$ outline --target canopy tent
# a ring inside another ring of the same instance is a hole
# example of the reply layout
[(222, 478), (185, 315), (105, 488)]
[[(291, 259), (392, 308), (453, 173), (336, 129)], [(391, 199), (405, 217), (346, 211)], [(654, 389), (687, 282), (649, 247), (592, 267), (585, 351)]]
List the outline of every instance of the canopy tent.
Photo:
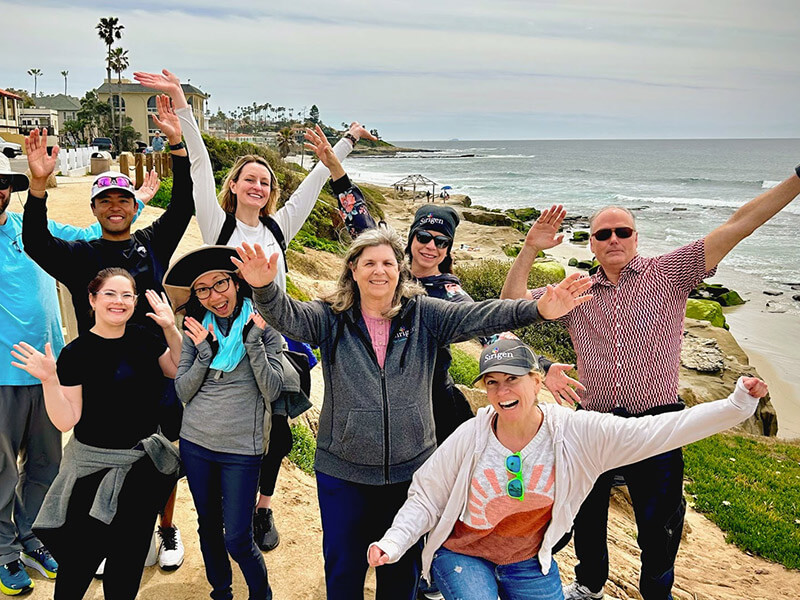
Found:
[(414, 199), (416, 196), (416, 190), (418, 183), (423, 190), (424, 189), (430, 186), (431, 188), (431, 197), (435, 197), (435, 189), (438, 184), (432, 180), (420, 174), (412, 174), (394, 183), (393, 187), (396, 192), (402, 188), (410, 186), (412, 187)]

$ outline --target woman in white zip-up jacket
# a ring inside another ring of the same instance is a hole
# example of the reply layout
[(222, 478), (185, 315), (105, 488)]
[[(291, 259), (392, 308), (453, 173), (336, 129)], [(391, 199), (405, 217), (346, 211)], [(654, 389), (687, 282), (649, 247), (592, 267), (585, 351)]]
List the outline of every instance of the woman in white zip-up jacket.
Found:
[[(360, 138), (376, 139), (358, 123), (352, 124), (347, 134), (332, 148), (318, 126), (316, 133), (307, 130), (306, 139), (313, 143), (306, 146), (315, 152), (320, 160), (281, 208), (275, 210), (280, 191), (277, 179), (265, 158), (253, 154), (239, 157), (223, 183), (223, 188), (218, 199), (212, 165), (199, 128), (176, 75), (165, 70), (160, 74), (136, 72), (134, 78), (147, 87), (162, 91), (170, 95), (181, 123), (189, 157), (197, 221), (205, 244), (237, 246), (244, 242), (263, 247), (268, 254), (279, 253), (281, 263), (275, 281), (282, 291), (286, 291), (286, 274), (285, 249), (308, 218), (326, 181), (331, 177), (335, 195), (347, 195), (352, 186), (340, 162), (346, 158)], [(270, 506), (282, 459), (291, 451), (292, 439), (286, 408), (275, 404), (272, 411), (270, 445), (262, 463), (259, 498), (254, 516), (255, 539), (262, 551), (270, 551), (278, 545), (279, 537)]]
[(542, 379), (533, 352), (518, 339), (502, 339), (486, 347), (481, 356), (481, 371), (477, 381), (486, 389), (490, 405), (478, 411), (477, 416), (460, 426), (415, 473), (407, 499), (382, 539), (371, 545), (367, 556), (372, 567), (397, 561), (425, 532), (430, 532), (422, 555), (424, 575), (431, 571), (446, 599), (485, 600), (526, 598), (563, 599), (558, 569), (552, 557), (552, 547), (569, 531), (576, 513), (598, 477), (606, 471), (688, 444), (733, 426), (752, 415), (768, 387), (757, 378), (741, 378), (730, 397), (682, 411), (630, 419), (536, 402)]

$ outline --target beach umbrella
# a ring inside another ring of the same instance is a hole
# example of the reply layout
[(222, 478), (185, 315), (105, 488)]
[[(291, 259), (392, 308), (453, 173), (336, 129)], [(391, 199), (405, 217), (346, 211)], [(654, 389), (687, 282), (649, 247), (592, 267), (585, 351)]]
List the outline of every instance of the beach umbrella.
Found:
[(442, 186), (441, 190), (448, 190), (453, 189), (452, 186), (448, 185)]

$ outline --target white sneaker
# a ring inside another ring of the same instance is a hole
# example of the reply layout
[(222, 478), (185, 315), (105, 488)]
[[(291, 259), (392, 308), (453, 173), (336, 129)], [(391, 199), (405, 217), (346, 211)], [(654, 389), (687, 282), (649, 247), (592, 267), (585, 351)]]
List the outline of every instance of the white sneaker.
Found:
[(106, 562), (106, 559), (104, 558), (98, 567), (94, 575), (95, 579), (102, 579), (104, 575), (104, 571)]
[(181, 536), (177, 526), (169, 527), (158, 527), (158, 534), (161, 539), (161, 544), (158, 556), (158, 561), (160, 568), (166, 571), (173, 571), (178, 569), (182, 564), (184, 560), (184, 547), (182, 543)]
[(563, 588), (563, 592), (565, 600), (600, 600), (605, 596), (602, 590), (598, 592), (593, 592), (585, 586), (580, 584), (575, 580)]
[(155, 529), (154, 531), (151, 540), (150, 546), (144, 563), (145, 567), (149, 567), (155, 565), (158, 559), (158, 548), (157, 535)]

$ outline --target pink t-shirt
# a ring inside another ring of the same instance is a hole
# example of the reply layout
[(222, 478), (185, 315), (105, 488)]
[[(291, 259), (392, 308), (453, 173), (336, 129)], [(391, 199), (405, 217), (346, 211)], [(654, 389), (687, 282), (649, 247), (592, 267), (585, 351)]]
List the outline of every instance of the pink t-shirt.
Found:
[(378, 363), (381, 368), (384, 368), (385, 359), (391, 327), (391, 320), (383, 318), (376, 318), (370, 317), (362, 313)]

